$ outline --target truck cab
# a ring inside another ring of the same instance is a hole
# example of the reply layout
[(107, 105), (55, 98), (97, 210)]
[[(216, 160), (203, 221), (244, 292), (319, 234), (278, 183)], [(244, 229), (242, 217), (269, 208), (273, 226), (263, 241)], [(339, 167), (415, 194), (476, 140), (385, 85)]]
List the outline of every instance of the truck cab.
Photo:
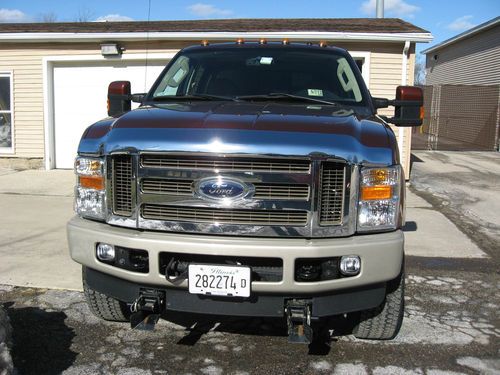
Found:
[[(401, 126), (421, 125), (422, 92), (416, 87), (398, 86), (395, 101), (371, 96), (354, 61), (346, 50), (324, 45), (240, 41), (211, 45), (207, 43), (182, 49), (170, 62), (147, 94), (131, 94), (129, 81), (111, 82), (108, 97), (108, 117), (90, 126), (83, 134), (76, 159), (75, 216), (67, 225), (71, 257), (82, 265), (84, 290), (92, 312), (106, 320), (131, 321), (134, 327), (151, 328), (162, 313), (169, 310), (192, 313), (238, 316), (282, 317), (287, 320), (290, 342), (310, 342), (319, 323), (336, 316), (350, 316), (354, 321), (353, 334), (358, 338), (391, 339), (398, 334), (404, 311), (404, 175), (400, 163), (397, 141), (388, 122)], [(395, 106), (394, 117), (377, 116), (377, 108)], [(140, 102), (139, 108), (131, 110), (131, 100)]]

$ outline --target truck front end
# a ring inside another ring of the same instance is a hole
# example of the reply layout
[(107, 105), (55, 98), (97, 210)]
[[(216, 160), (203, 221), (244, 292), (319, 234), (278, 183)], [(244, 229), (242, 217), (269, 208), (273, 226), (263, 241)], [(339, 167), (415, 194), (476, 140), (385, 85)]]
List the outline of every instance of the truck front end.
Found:
[(166, 310), (213, 315), (286, 317), (291, 342), (310, 342), (315, 322), (346, 314), (354, 319), (353, 333), (360, 338), (389, 339), (397, 335), (403, 316), (404, 280), (404, 178), (398, 157), (397, 142), (389, 126), (377, 116), (371, 98), (352, 59), (344, 50), (309, 46), (247, 44), (194, 47), (180, 52), (159, 78), (138, 109), (102, 121), (90, 127), (83, 136), (76, 161), (75, 216), (67, 225), (71, 257), (83, 266), (84, 290), (93, 313), (107, 320), (131, 320), (134, 326), (147, 326)]

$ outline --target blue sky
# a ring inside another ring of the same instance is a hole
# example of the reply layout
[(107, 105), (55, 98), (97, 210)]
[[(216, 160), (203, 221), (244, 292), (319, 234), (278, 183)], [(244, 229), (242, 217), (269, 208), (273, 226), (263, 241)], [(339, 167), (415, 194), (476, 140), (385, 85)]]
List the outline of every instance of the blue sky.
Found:
[[(243, 1), (233, 0), (151, 0), (151, 20), (158, 20), (228, 18), (319, 18), (374, 17), (375, 0), (288, 0), (284, 1), (260, 0)], [(435, 38), (431, 45), (438, 43), (472, 27), (500, 15), (500, 0), (385, 0), (385, 16), (401, 18), (432, 32)], [(61, 21), (74, 21), (80, 18), (91, 20), (148, 20), (148, 0), (10, 0), (0, 0), (0, 22), (37, 22), (47, 17)], [(430, 46), (421, 44), (417, 49), (421, 50)]]

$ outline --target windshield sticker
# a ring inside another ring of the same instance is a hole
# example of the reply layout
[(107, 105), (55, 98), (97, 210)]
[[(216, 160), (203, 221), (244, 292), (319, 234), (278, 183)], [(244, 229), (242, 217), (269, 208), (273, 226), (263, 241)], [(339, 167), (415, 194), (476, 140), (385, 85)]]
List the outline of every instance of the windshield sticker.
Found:
[(273, 58), (271, 57), (261, 57), (260, 60), (260, 64), (264, 65), (268, 65), (272, 64), (273, 60)]
[(321, 96), (322, 98), (323, 94), (323, 90), (319, 89), (308, 89), (308, 95), (311, 96)]

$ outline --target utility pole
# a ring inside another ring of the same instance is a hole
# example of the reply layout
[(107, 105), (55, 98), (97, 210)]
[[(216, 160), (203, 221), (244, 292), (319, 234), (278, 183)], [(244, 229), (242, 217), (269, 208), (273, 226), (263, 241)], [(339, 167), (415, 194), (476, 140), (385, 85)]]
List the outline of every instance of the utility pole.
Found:
[(376, 3), (376, 18), (384, 18), (384, 0), (377, 0)]

